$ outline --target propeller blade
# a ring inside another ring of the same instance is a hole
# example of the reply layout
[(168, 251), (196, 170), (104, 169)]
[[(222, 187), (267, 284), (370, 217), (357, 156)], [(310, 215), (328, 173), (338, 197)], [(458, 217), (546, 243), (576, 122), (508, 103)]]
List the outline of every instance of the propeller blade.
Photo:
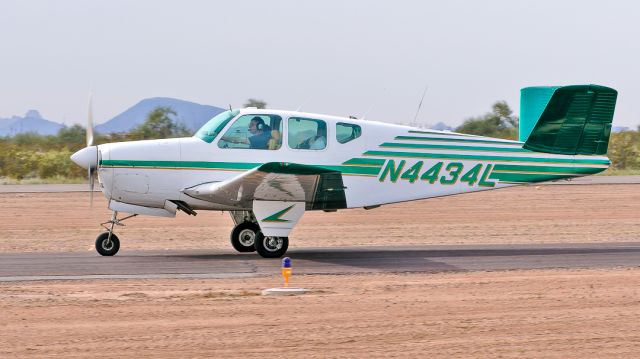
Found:
[(88, 118), (86, 131), (86, 135), (87, 147), (88, 147), (93, 145), (94, 136), (93, 138), (93, 123), (92, 102), (92, 94), (91, 92), (89, 96), (88, 107)]
[(90, 195), (90, 208), (94, 207), (93, 206), (93, 202), (94, 182), (94, 174), (95, 168), (89, 167), (88, 170), (88, 176)]

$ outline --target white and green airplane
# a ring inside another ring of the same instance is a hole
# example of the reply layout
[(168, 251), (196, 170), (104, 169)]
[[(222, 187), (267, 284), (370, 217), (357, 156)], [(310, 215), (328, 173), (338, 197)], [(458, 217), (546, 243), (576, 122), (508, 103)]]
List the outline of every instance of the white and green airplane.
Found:
[[(250, 108), (226, 111), (211, 119), (192, 137), (90, 145), (92, 136), (88, 130), (88, 146), (70, 157), (74, 162), (89, 170), (91, 186), (93, 173), (97, 172), (101, 190), (113, 212), (111, 220), (101, 224), (108, 230), (97, 237), (96, 248), (101, 255), (110, 256), (118, 252), (120, 245), (113, 226), (135, 215), (174, 217), (178, 209), (192, 215), (201, 210), (229, 211), (235, 224), (231, 234), (231, 243), (238, 252), (257, 251), (263, 258), (281, 257), (287, 251), (290, 232), (306, 211), (319, 210), (329, 212), (353, 208), (373, 209), (381, 205), (588, 175), (604, 171), (611, 164), (606, 155), (617, 92), (611, 88), (594, 85), (577, 85), (560, 87), (530, 87), (522, 89), (519, 141), (515, 141), (409, 127), (378, 122), (300, 112)], [(118, 212), (131, 214), (119, 219)]]

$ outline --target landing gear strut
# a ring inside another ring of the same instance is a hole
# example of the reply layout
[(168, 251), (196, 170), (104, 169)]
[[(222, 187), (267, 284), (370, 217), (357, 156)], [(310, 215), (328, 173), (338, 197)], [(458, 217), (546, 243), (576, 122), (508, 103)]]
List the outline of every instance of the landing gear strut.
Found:
[[(113, 232), (114, 226), (116, 225), (125, 226), (121, 222), (129, 218), (137, 216), (137, 214), (130, 215), (120, 219), (117, 218), (117, 211), (114, 211), (111, 220), (100, 224), (108, 231), (100, 234), (96, 239), (95, 247), (98, 253), (103, 256), (112, 256), (116, 254), (119, 250), (120, 246), (119, 239)], [(105, 225), (110, 224), (110, 227)]]

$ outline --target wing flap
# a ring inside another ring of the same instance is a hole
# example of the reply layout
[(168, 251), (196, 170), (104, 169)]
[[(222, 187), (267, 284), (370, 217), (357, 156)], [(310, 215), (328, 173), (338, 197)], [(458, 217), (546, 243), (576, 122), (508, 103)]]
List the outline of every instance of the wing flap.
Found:
[(333, 209), (346, 208), (346, 202), (341, 173), (321, 167), (289, 163), (270, 162), (262, 165), (237, 176), (221, 182), (205, 183), (182, 190), (186, 194), (197, 199), (240, 208), (252, 208), (253, 200), (266, 201), (281, 201), (306, 202), (306, 209)]

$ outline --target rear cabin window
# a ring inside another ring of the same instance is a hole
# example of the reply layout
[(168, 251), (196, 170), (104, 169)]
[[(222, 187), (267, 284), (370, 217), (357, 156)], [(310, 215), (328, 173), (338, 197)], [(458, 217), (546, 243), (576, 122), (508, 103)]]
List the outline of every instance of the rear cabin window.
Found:
[(336, 128), (336, 138), (339, 143), (343, 144), (353, 140), (361, 136), (362, 131), (359, 125), (344, 123), (337, 123)]
[(264, 114), (249, 114), (241, 116), (231, 125), (218, 142), (218, 148), (242, 149), (277, 150), (282, 146), (282, 121), (281, 116)]
[(318, 150), (322, 150), (326, 148), (327, 140), (327, 130), (325, 121), (321, 120), (307, 118), (291, 117), (288, 121), (288, 143), (290, 148), (295, 149)]

